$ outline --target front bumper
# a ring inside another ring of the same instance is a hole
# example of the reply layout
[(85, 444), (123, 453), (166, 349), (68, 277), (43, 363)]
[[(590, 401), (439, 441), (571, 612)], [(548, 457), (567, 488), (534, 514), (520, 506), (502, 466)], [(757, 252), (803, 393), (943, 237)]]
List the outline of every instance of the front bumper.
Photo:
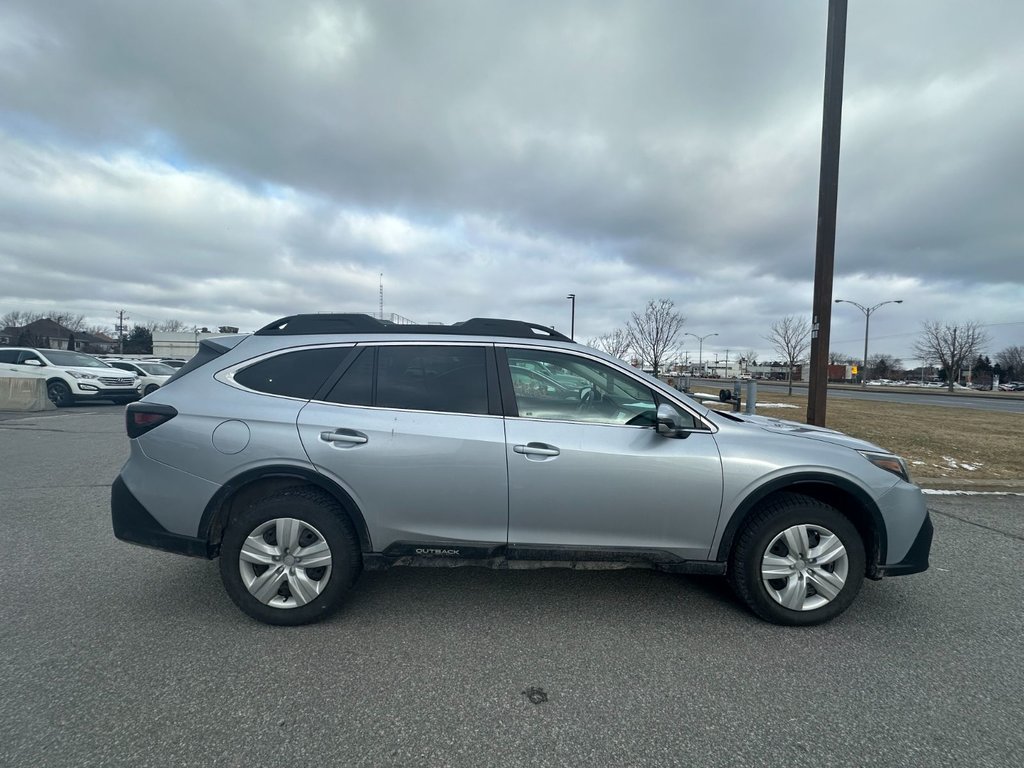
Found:
[(146, 509), (131, 492), (120, 476), (113, 483), (111, 491), (111, 510), (113, 530), (116, 537), (124, 541), (169, 552), (207, 559), (212, 557), (209, 545), (206, 540), (173, 533), (164, 528)]
[(899, 563), (877, 566), (877, 577), (907, 575), (922, 572), (928, 570), (930, 549), (933, 537), (934, 528), (928, 512), (926, 512), (924, 520), (918, 533), (903, 559)]
[(75, 398), (85, 398), (104, 399), (114, 397), (141, 397), (141, 392), (139, 387), (118, 387), (120, 388), (98, 386), (87, 382), (76, 382), (76, 387), (74, 393)]

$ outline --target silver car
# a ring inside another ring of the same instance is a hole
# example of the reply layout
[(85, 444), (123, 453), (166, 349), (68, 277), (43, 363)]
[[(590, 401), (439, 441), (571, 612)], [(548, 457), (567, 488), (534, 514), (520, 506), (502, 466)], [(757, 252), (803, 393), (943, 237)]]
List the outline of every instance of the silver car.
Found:
[[(793, 625), (820, 624), (847, 609), (864, 580), (926, 570), (933, 529), (922, 495), (900, 458), (876, 446), (827, 429), (753, 416), (713, 411), (650, 376), (542, 326), (510, 320), (475, 319), (451, 326), (405, 326), (383, 323), (367, 315), (299, 315), (283, 318), (254, 334), (204, 340), (197, 355), (161, 388), (126, 409), (131, 452), (111, 490), (114, 534), (126, 541), (202, 558), (218, 558), (226, 592), (246, 614), (270, 624), (301, 624), (321, 619), (340, 606), (361, 570), (400, 565), (518, 567), (642, 567), (674, 572), (726, 575), (748, 608), (767, 621)], [(520, 371), (561, 370), (573, 386), (553, 385)]]

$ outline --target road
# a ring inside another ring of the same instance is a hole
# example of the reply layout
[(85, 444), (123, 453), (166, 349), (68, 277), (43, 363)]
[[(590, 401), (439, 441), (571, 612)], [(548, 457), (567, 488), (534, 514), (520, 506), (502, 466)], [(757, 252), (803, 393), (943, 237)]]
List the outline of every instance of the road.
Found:
[[(1013, 395), (1005, 397), (982, 397), (969, 395), (943, 394), (933, 392), (921, 393), (904, 390), (892, 391), (882, 387), (873, 387), (862, 390), (858, 389), (841, 389), (829, 387), (827, 398), (860, 399), (898, 403), (975, 409), (1017, 413), (1024, 413), (1024, 397)], [(788, 384), (770, 383), (757, 381), (758, 399), (763, 401), (768, 394), (784, 394), (788, 392)], [(732, 382), (691, 378), (691, 385), (715, 389), (732, 388)], [(794, 393), (806, 397), (806, 388), (794, 385)], [(745, 397), (745, 382), (743, 392)]]
[[(854, 607), (833, 623), (808, 630), (763, 624), (742, 608), (720, 579), (683, 577), (644, 571), (599, 572), (400, 569), (364, 574), (345, 608), (328, 623), (302, 628), (275, 628), (254, 623), (234, 608), (221, 588), (216, 564), (147, 550), (115, 541), (109, 527), (108, 486), (128, 452), (121, 407), (93, 407), (0, 420), (0, 501), (6, 537), (0, 569), (6, 593), (0, 604), (0, 765), (9, 766), (549, 766), (1004, 766), (1024, 764), (1024, 568), (1024, 497), (932, 498), (936, 535), (930, 572), (866, 584)], [(532, 687), (543, 689), (548, 700), (534, 704), (523, 693)]]

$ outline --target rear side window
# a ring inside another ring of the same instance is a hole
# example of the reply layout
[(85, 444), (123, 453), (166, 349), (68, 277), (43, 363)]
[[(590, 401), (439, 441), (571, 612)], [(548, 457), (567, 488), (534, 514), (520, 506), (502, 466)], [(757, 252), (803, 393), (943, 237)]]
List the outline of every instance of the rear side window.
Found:
[(17, 358), (18, 352), (17, 350), (4, 350), (0, 349), (0, 363), (15, 363)]
[[(486, 355), (484, 347), (412, 345), (408, 346), (381, 346), (376, 351), (375, 395), (371, 403), (377, 407), (455, 413), (488, 414)], [(373, 349), (366, 349), (327, 397), (330, 402), (367, 405), (367, 395), (373, 390)]]
[(474, 414), (486, 414), (488, 410), (485, 350), (480, 347), (434, 346), (381, 346), (378, 351), (378, 360), (376, 405), (383, 407)]
[(263, 360), (236, 373), (234, 379), (241, 386), (264, 393), (310, 400), (325, 381), (352, 351), (349, 347), (300, 350), (282, 354)]

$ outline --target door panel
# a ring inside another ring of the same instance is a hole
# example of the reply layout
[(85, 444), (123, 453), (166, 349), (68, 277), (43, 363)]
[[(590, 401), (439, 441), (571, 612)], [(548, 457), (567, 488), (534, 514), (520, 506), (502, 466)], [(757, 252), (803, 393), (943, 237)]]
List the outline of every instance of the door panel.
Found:
[(347, 489), (364, 514), (375, 552), (397, 541), (461, 541), (504, 545), (507, 540), (508, 509), (504, 430), (501, 417), (419, 412), (333, 405), (313, 402), (302, 408), (297, 423), (303, 445), (313, 465)]
[[(509, 544), (542, 547), (632, 548), (666, 550), (686, 559), (707, 559), (723, 500), (721, 458), (711, 432), (696, 431), (680, 439), (659, 435), (654, 427), (659, 394), (624, 368), (616, 367), (580, 352), (507, 346), (499, 354), (503, 387), (514, 395), (506, 425), (509, 478)], [(688, 427), (699, 426), (689, 413)]]
[[(666, 438), (652, 428), (553, 422), (511, 418), (506, 421), (509, 474), (509, 543), (525, 545), (634, 548), (669, 550), (686, 559), (707, 559), (718, 520), (722, 496), (722, 469), (717, 447), (711, 433), (694, 433), (683, 439)], [(542, 447), (545, 451), (524, 453), (517, 446)]]

